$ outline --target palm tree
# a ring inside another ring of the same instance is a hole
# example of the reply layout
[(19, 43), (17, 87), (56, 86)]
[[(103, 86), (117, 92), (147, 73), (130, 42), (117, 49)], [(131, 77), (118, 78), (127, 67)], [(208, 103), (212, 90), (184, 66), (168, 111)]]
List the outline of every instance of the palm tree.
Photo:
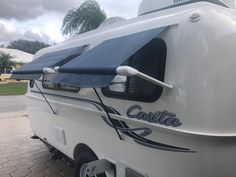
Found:
[(69, 10), (65, 17), (64, 17), (62, 25), (62, 31), (63, 35), (68, 35), (79, 34), (98, 28), (101, 23), (105, 20), (107, 19), (106, 14), (100, 7), (100, 6), (97, 1), (93, 0), (85, 0), (77, 9), (73, 9)]
[(5, 74), (7, 70), (8, 69), (16, 65), (15, 64), (13, 61), (10, 60), (13, 58), (9, 53), (0, 52), (0, 74)]

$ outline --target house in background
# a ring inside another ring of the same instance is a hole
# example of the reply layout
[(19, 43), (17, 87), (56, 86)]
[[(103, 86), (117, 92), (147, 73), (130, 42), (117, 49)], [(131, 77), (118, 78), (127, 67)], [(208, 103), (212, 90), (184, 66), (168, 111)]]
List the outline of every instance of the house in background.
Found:
[(11, 60), (16, 63), (16, 67), (15, 69), (20, 67), (32, 61), (33, 57), (33, 55), (22, 51), (16, 49), (0, 48), (0, 52), (3, 52), (9, 54), (13, 57)]
[(13, 70), (23, 66), (23, 65), (28, 63), (32, 61), (33, 57), (33, 55), (16, 49), (0, 48), (0, 52), (6, 53), (11, 55), (13, 58), (12, 57), (11, 61), (15, 62), (15, 67), (11, 68), (8, 68), (6, 74), (0, 74), (0, 82), (3, 81), (4, 81), (8, 80), (11, 76), (10, 72), (12, 71), (10, 70)]

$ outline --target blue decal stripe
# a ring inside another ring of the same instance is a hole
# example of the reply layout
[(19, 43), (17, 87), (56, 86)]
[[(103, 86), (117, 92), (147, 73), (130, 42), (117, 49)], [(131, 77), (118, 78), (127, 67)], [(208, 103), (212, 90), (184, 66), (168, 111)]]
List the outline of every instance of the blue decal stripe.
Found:
[[(144, 146), (161, 150), (171, 151), (176, 152), (195, 153), (197, 151), (193, 151), (189, 149), (185, 148), (178, 147), (165, 144), (157, 142), (144, 138), (146, 136), (150, 135), (152, 132), (152, 130), (148, 128), (135, 128), (133, 129), (128, 126), (124, 121), (120, 121), (115, 119), (111, 119), (113, 120), (115, 125), (119, 131), (123, 132), (123, 133), (131, 138), (133, 138), (135, 142), (139, 144)], [(102, 107), (101, 103), (91, 100), (90, 100), (79, 98), (70, 97), (61, 95), (54, 94), (43, 92), (45, 95), (49, 95), (57, 97), (79, 101), (92, 104), (94, 106), (100, 111), (102, 111), (105, 109), (109, 112), (110, 113), (118, 115), (122, 115), (119, 112), (110, 106), (109, 107), (105, 105), (105, 108)], [(105, 116), (102, 116), (102, 117), (104, 121), (108, 126), (113, 127), (113, 126)], [(138, 135), (135, 131), (142, 131), (144, 132)], [(31, 89), (31, 92), (37, 93), (41, 94), (37, 91), (32, 91)]]
[[(133, 132), (131, 132), (133, 133), (128, 136), (131, 136), (133, 138), (136, 143), (146, 146), (162, 150), (174, 151), (181, 152), (192, 152), (192, 153), (196, 151), (191, 151), (190, 149), (184, 148), (168, 145), (161, 143), (152, 141), (142, 137), (139, 135)], [(125, 127), (129, 127), (126, 125), (127, 124), (123, 122), (123, 124)]]

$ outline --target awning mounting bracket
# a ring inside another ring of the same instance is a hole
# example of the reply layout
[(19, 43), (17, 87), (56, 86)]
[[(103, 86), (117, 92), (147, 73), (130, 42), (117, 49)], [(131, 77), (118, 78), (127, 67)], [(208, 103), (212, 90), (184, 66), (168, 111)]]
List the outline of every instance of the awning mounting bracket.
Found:
[(96, 89), (97, 88), (93, 88), (102, 106), (104, 110), (107, 115), (110, 122), (114, 128), (120, 140), (123, 140), (122, 137), (119, 132), (110, 115), (106, 108), (106, 107), (103, 102)]
[(39, 87), (35, 81), (35, 84), (40, 93), (43, 97), (46, 102), (52, 111), (55, 116), (56, 114), (56, 113), (54, 109), (53, 109), (51, 105), (47, 99), (44, 94)]

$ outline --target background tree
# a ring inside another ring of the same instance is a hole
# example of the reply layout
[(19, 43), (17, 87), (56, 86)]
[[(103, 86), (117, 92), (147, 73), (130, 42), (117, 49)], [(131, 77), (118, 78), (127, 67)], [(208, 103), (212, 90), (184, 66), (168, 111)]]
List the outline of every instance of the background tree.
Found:
[(0, 52), (0, 74), (5, 74), (8, 68), (9, 70), (10, 68), (15, 66), (15, 63), (12, 61), (11, 60), (13, 57), (8, 53)]
[(107, 19), (106, 14), (100, 7), (100, 6), (97, 1), (93, 0), (87, 0), (81, 4), (77, 9), (73, 9), (69, 10), (63, 20), (62, 27), (62, 31), (63, 35), (68, 35), (79, 34), (98, 28), (101, 23), (105, 20)]
[(42, 42), (36, 41), (32, 41), (20, 39), (19, 40), (11, 41), (7, 47), (8, 48), (12, 49), (16, 49), (32, 54), (34, 54), (39, 50), (46, 47), (48, 47), (51, 45)]

